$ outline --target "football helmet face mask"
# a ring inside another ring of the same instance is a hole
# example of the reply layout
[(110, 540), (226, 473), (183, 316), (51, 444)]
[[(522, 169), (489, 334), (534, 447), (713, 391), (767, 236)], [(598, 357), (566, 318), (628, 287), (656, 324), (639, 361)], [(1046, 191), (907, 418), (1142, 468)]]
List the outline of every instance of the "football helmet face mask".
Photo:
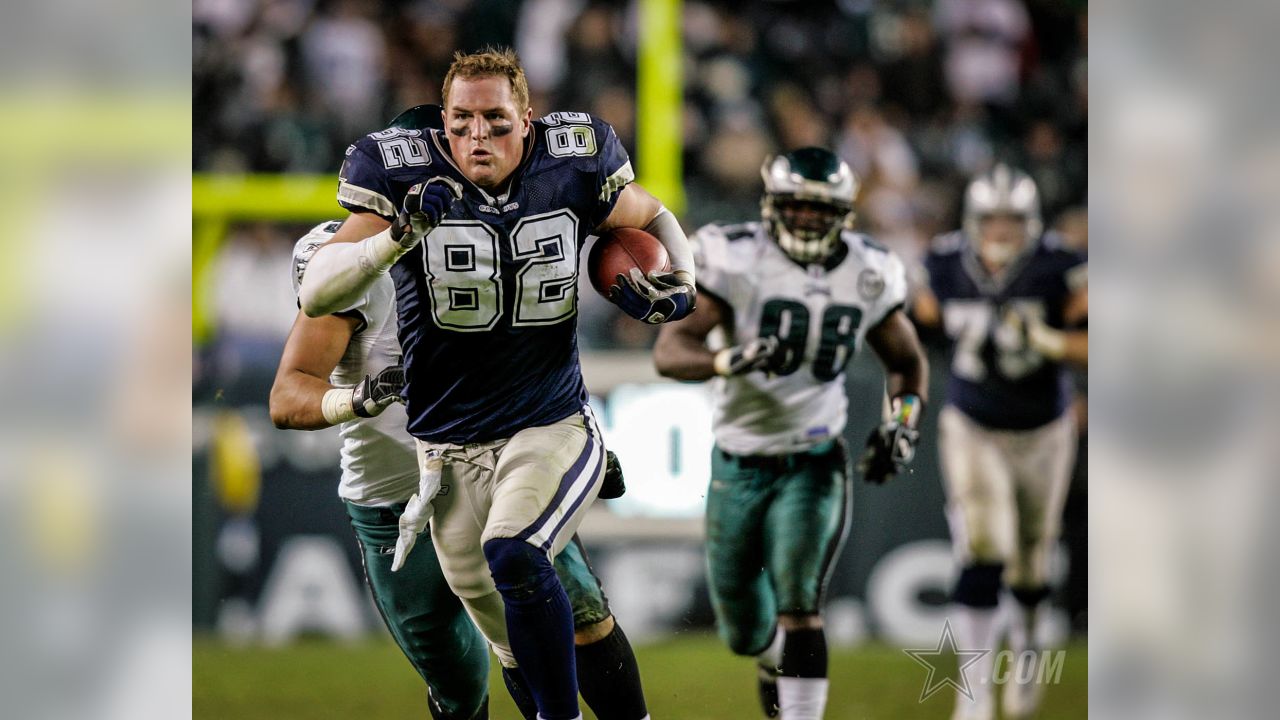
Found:
[(854, 215), (853, 204), (859, 184), (850, 166), (829, 150), (815, 147), (808, 147), (768, 158), (761, 169), (765, 190), (762, 202), (762, 215), (771, 236), (783, 251), (796, 262), (807, 264), (824, 262), (840, 243), (840, 233), (852, 225)]
[[(963, 230), (979, 256), (990, 265), (1003, 268), (1028, 249), (1043, 230), (1038, 190), (1033, 179), (1026, 173), (1000, 163), (989, 171), (974, 178), (966, 190), (964, 207)], [(1010, 218), (1019, 224), (1010, 224)]]

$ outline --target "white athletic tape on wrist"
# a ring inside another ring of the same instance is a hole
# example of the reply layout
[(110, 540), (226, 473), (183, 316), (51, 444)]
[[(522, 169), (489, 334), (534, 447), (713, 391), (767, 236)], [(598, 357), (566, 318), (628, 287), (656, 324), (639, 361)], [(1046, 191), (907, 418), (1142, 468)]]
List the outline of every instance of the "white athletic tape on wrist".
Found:
[(692, 249), (688, 239), (675, 216), (667, 208), (663, 207), (643, 229), (658, 239), (668, 252), (672, 272), (687, 273), (688, 282), (693, 285), (695, 267)]
[(361, 242), (361, 266), (368, 274), (384, 274), (388, 272), (392, 265), (413, 246), (405, 247), (399, 242), (392, 238), (392, 229), (389, 227), (381, 232), (368, 238)]
[(334, 425), (353, 420), (357, 417), (354, 411), (353, 405), (354, 389), (350, 388), (336, 388), (326, 392), (322, 399), (321, 408), (324, 419)]
[(727, 377), (731, 375), (732, 371), (731, 365), (732, 349), (723, 349), (716, 353), (713, 360), (713, 366), (714, 372), (718, 375)]

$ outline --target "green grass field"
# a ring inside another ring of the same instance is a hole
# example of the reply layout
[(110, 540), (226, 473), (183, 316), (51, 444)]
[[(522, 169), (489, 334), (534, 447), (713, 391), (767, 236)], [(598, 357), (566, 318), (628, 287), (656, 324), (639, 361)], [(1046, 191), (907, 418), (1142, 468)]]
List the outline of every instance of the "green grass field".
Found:
[[(346, 645), (312, 640), (281, 649), (231, 648), (210, 639), (196, 638), (193, 651), (193, 717), (221, 720), (359, 718), (426, 718), (425, 686), (389, 640)], [(695, 634), (637, 648), (651, 714), (657, 720), (750, 720), (758, 717), (752, 661), (732, 656), (712, 635)], [(951, 691), (945, 688), (923, 703), (918, 702), (927, 671), (899, 650), (871, 644), (854, 650), (835, 650), (831, 657), (832, 688), (826, 716), (827, 720), (948, 718), (951, 706)], [(1087, 645), (1081, 642), (1068, 647), (1060, 684), (1048, 688), (1041, 720), (1087, 718)], [(494, 662), (491, 680), (493, 720), (520, 720), (503, 687)], [(583, 706), (587, 719), (595, 717)]]

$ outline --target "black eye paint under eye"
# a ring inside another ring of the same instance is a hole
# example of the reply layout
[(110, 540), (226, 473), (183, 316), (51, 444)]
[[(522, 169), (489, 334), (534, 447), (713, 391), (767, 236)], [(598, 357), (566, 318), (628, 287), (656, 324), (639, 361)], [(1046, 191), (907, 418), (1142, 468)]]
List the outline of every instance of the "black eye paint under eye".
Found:
[(464, 137), (468, 135), (470, 131), (469, 125), (461, 126), (450, 128), (450, 132), (454, 135), (460, 137)]
[(497, 125), (492, 128), (492, 134), (495, 136), (504, 136), (511, 133), (514, 128), (510, 125)]

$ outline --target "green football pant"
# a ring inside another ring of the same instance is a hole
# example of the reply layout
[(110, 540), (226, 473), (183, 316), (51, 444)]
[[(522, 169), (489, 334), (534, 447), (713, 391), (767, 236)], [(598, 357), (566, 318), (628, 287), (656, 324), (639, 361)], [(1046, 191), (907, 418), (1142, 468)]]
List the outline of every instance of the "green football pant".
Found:
[[(474, 713), (487, 693), (488, 646), (444, 580), (429, 533), (420, 534), (417, 545), (399, 572), (390, 571), (398, 529), (398, 518), (404, 508), (403, 504), (385, 508), (366, 507), (345, 503), (361, 549), (366, 578), (380, 612), (396, 643), (429, 686), (431, 694), (445, 711), (465, 718)], [(553, 563), (573, 608), (575, 629), (581, 630), (609, 618), (611, 612), (605, 595), (584, 551), (576, 534)]]
[(808, 452), (784, 456), (735, 456), (714, 447), (706, 519), (709, 584), (719, 635), (739, 655), (754, 655), (764, 651), (773, 639), (778, 614), (818, 614), (827, 580), (847, 532), (851, 508), (851, 480), (843, 445), (833, 441), (821, 445)]
[(450, 717), (472, 717), (487, 696), (489, 660), (487, 644), (445, 581), (428, 533), (423, 533), (400, 571), (392, 573), (391, 566), (398, 533), (398, 518), (404, 508), (403, 504), (390, 507), (366, 507), (346, 503), (348, 514), (360, 545), (365, 574), (376, 604), (392, 636), (413, 666), (428, 684), (431, 696)]

